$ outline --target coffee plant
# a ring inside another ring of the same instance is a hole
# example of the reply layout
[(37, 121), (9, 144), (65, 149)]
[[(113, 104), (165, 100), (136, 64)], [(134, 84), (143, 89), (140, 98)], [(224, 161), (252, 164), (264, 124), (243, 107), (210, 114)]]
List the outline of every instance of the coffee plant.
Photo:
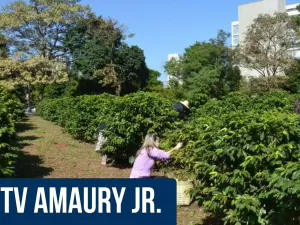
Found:
[(8, 117), (9, 115), (11, 117), (13, 121), (18, 121), (24, 117), (25, 116), (24, 107), (24, 106), (17, 97), (8, 90), (5, 88), (0, 86), (0, 103), (3, 107), (8, 113)]
[(140, 92), (121, 97), (112, 97), (103, 95), (95, 96), (82, 96), (74, 98), (64, 98), (52, 100), (46, 100), (39, 105), (38, 110), (39, 115), (58, 124), (74, 137), (86, 141), (94, 141), (100, 124), (107, 123), (103, 134), (108, 138), (103, 147), (102, 154), (127, 163), (129, 158), (134, 156), (141, 144), (146, 133), (151, 132), (160, 136), (163, 141), (161, 147), (169, 149), (179, 142), (183, 142), (184, 146), (182, 150), (175, 153), (175, 158), (168, 165), (169, 171), (181, 171), (184, 178), (193, 180), (195, 187), (191, 192), (192, 196), (211, 216), (220, 220), (222, 224), (239, 225), (270, 224), (274, 225), (287, 224), (299, 224), (300, 220), (299, 206), (300, 200), (299, 183), (300, 173), (300, 117), (293, 113), (293, 107), (296, 100), (299, 96), (283, 92), (273, 92), (261, 96), (238, 93), (232, 93), (220, 99), (213, 99), (209, 100), (200, 95), (193, 103), (193, 113), (189, 121), (183, 123), (178, 121), (176, 112), (171, 107), (174, 102), (152, 93)]
[(175, 132), (169, 132), (163, 146), (171, 146), (180, 140), (186, 145), (182, 151), (178, 151), (171, 165), (174, 170), (184, 169), (186, 177), (194, 180), (195, 188), (191, 193), (195, 200), (216, 218), (220, 219), (222, 224), (299, 224), (300, 219), (299, 206), (299, 188), (300, 166), (299, 162), (300, 152), (300, 117), (292, 112), (294, 102), (298, 97), (282, 93), (272, 93), (261, 97), (247, 96), (242, 94), (229, 96), (222, 100), (212, 100), (197, 111), (198, 117), (194, 118), (181, 129)]
[(198, 118), (202, 116), (208, 115), (217, 117), (224, 114), (233, 112), (237, 110), (246, 111), (254, 110), (258, 112), (263, 112), (267, 110), (274, 109), (284, 112), (292, 112), (295, 102), (300, 96), (296, 95), (292, 95), (286, 92), (280, 91), (268, 93), (262, 96), (252, 96), (248, 94), (235, 92), (231, 93), (219, 100), (213, 99), (209, 100), (206, 104), (198, 108), (193, 114), (193, 118)]
[(18, 156), (17, 151), (15, 147), (13, 147), (16, 140), (16, 133), (13, 121), (7, 112), (7, 109), (2, 105), (0, 105), (0, 137), (0, 177), (8, 177), (13, 175), (14, 173), (14, 164), (17, 157)]
[(105, 94), (98, 96), (81, 96), (77, 97), (73, 107), (71, 113), (68, 114), (68, 118), (66, 120), (65, 130), (75, 138), (81, 140), (89, 142), (96, 140), (98, 133), (99, 125), (96, 121), (98, 120), (95, 118), (102, 116), (106, 116), (108, 112), (106, 111), (110, 108), (115, 97), (110, 96)]
[(173, 103), (171, 100), (163, 98), (157, 94), (140, 92), (122, 97), (113, 97), (105, 94), (96, 96), (81, 96), (73, 98), (65, 98), (50, 100), (44, 100), (37, 108), (38, 115), (61, 126), (67, 132), (77, 139), (85, 141), (96, 141), (97, 135), (101, 124), (105, 123), (107, 126), (104, 132), (108, 139), (104, 147), (102, 152), (112, 158), (116, 159), (127, 160), (133, 156), (142, 143), (143, 139), (147, 132), (152, 132), (162, 136), (166, 130), (173, 129), (180, 124), (177, 120), (178, 116), (176, 112), (171, 107)]
[(45, 100), (37, 106), (37, 114), (45, 119), (50, 121), (62, 127), (64, 131), (69, 133), (73, 138), (84, 141), (94, 141), (97, 136), (96, 135), (99, 125), (94, 122), (96, 117), (100, 114), (105, 113), (105, 107), (109, 108), (114, 97), (110, 96), (106, 94), (95, 96), (80, 96), (73, 98), (69, 97), (54, 99)]
[[(108, 139), (103, 148), (103, 153), (114, 159), (127, 160), (131, 157), (133, 157), (142, 144), (144, 138), (147, 133), (154, 133), (163, 138), (164, 133), (169, 130), (174, 130), (176, 125), (178, 125), (178, 115), (172, 108), (172, 101), (166, 99), (154, 94), (140, 92), (138, 93), (132, 94), (116, 99), (109, 109), (108, 113), (99, 117), (98, 120), (98, 124), (104, 122), (108, 125), (104, 132)], [(173, 118), (175, 122), (171, 122)]]

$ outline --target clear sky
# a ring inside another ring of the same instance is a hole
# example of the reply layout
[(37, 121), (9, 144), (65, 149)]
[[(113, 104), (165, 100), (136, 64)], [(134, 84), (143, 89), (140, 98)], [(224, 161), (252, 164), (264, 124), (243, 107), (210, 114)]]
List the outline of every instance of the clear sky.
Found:
[[(149, 68), (160, 71), (162, 75), (161, 80), (166, 82), (166, 76), (163, 67), (167, 59), (167, 54), (174, 53), (182, 54), (185, 48), (193, 44), (197, 41), (203, 41), (216, 36), (218, 30), (223, 29), (229, 33), (231, 30), (231, 22), (237, 20), (238, 16), (238, 6), (247, 3), (254, 2), (254, 0), (211, 0), (207, 1), (203, 0), (153, 0), (149, 1), (143, 0), (80, 0), (83, 5), (88, 4), (97, 15), (101, 15), (106, 18), (110, 17), (115, 19), (128, 27), (128, 31), (135, 34), (134, 38), (127, 40), (130, 45), (137, 45), (143, 50), (146, 57), (146, 62)], [(0, 0), (0, 7), (10, 2), (14, 0)], [(286, 4), (300, 3), (300, 0), (286, 0)]]

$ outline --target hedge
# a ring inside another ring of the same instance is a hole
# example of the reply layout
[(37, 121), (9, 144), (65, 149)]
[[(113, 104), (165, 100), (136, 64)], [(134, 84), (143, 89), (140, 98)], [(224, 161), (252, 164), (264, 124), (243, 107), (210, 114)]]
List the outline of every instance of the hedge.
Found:
[(186, 124), (182, 129), (175, 132), (170, 132), (167, 139), (163, 145), (169, 147), (179, 141), (185, 142), (184, 149), (178, 152), (174, 161), (167, 166), (172, 166), (173, 170), (183, 169), (182, 175), (194, 181), (195, 188), (191, 193), (195, 200), (213, 217), (221, 220), (220, 224), (274, 224), (298, 224), (300, 220), (299, 206), (300, 198), (299, 180), (300, 176), (300, 117), (292, 112), (294, 102), (298, 96), (282, 92), (278, 92), (259, 97), (253, 97), (240, 94), (232, 94), (221, 100), (210, 101), (196, 112), (193, 120)]
[[(59, 125), (74, 138), (83, 141), (94, 142), (96, 140), (100, 125), (106, 123), (105, 135), (109, 138), (103, 147), (102, 153), (122, 162), (127, 161), (134, 156), (136, 152), (142, 143), (143, 139), (147, 132), (153, 132), (163, 137), (164, 132), (170, 129), (173, 129), (181, 123), (177, 122), (178, 114), (171, 107), (173, 103), (171, 100), (163, 98), (157, 94), (150, 93), (139, 92), (122, 97), (114, 97), (106, 94), (91, 96), (82, 96), (71, 98), (63, 98), (51, 100), (45, 100), (37, 106), (37, 114), (45, 119), (53, 122)], [(176, 122), (170, 122), (173, 117)]]
[(18, 98), (5, 88), (0, 87), (0, 177), (12, 177), (15, 173), (15, 163), (17, 159), (18, 155), (18, 148), (16, 148), (17, 135), (15, 127), (16, 123), (20, 121), (25, 115), (24, 108), (22, 104)]
[[(165, 133), (176, 129), (176, 126), (180, 126), (180, 122), (178, 120), (178, 114), (172, 108), (173, 101), (163, 98), (156, 94), (139, 92), (140, 93), (131, 94), (120, 98), (116, 98), (114, 102), (110, 106), (105, 115), (102, 114), (98, 119), (97, 124), (106, 123), (107, 127), (103, 133), (109, 138), (103, 147), (103, 154), (105, 154), (109, 157), (116, 159), (126, 160), (133, 159), (138, 149), (142, 144), (144, 138), (147, 133), (153, 133), (164, 139)], [(176, 122), (171, 122), (173, 118)]]
[(259, 96), (260, 95), (255, 96), (248, 94), (236, 92), (233, 92), (224, 97), (219, 100), (212, 99), (202, 106), (198, 107), (193, 114), (193, 118), (196, 118), (207, 115), (219, 117), (221, 115), (232, 112), (237, 110), (248, 111), (254, 110), (256, 111), (263, 112), (267, 110), (274, 109), (278, 110), (282, 112), (292, 112), (294, 105), (295, 101), (299, 98), (299, 95), (293, 94), (289, 94), (288, 92), (280, 91), (272, 92)]
[(85, 141), (95, 141), (99, 125), (94, 122), (100, 115), (108, 113), (106, 111), (110, 106), (114, 98), (112, 96), (105, 94), (101, 95), (90, 96), (86, 95), (80, 96), (74, 98), (68, 97), (56, 99), (45, 100), (37, 106), (37, 115), (62, 127), (64, 131), (70, 134), (74, 138), (78, 140)]
[[(208, 100), (205, 96), (199, 95), (199, 99), (195, 99), (193, 105), (199, 109), (193, 111), (191, 120), (185, 123), (178, 122), (176, 113), (171, 107), (173, 102), (155, 94), (139, 92), (122, 97), (109, 97), (104, 95), (94, 96), (85, 96), (44, 101), (38, 108), (38, 114), (46, 119), (56, 122), (77, 139), (88, 141), (96, 140), (97, 129), (101, 123), (105, 122), (107, 126), (104, 132), (108, 139), (103, 148), (103, 153), (116, 159), (127, 160), (133, 156), (142, 143), (144, 136), (147, 132), (155, 133), (163, 138), (162, 148), (169, 148), (179, 141), (184, 143), (183, 150), (177, 152), (175, 159), (168, 164), (172, 170), (183, 171), (183, 175), (193, 180), (195, 187), (191, 193), (201, 206), (215, 218), (220, 219), (222, 224), (291, 224), (299, 224), (300, 218), (299, 208), (300, 196), (299, 182), (300, 174), (300, 116), (293, 113), (293, 107), (296, 100), (299, 96), (283, 92), (275, 92), (260, 96), (253, 96), (241, 93), (232, 93), (219, 100)], [(171, 122), (172, 118), (176, 118), (175, 122)]]
[(1, 86), (0, 87), (0, 103), (5, 109), (6, 110), (13, 121), (18, 121), (22, 119), (25, 115), (24, 107), (20, 100), (18, 99), (16, 95), (12, 94), (10, 91), (5, 88)]

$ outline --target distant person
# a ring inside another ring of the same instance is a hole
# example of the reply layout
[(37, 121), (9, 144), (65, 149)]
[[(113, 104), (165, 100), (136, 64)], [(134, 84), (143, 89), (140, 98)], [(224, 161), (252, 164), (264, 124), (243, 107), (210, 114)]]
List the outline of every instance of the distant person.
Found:
[(136, 156), (130, 176), (130, 178), (156, 178), (152, 176), (151, 175), (151, 171), (155, 164), (156, 160), (160, 161), (164, 161), (170, 159), (171, 157), (171, 152), (175, 150), (178, 150), (182, 145), (182, 143), (178, 143), (173, 149), (168, 152), (159, 149), (159, 138), (156, 136), (152, 134), (147, 134), (146, 136), (143, 144), (139, 151), (137, 152)]
[(297, 99), (294, 106), (294, 113), (299, 114), (300, 114), (300, 100), (298, 99)]
[(188, 118), (190, 114), (189, 102), (185, 100), (186, 101), (182, 101), (173, 105), (173, 109), (178, 112), (179, 116), (180, 119), (183, 120), (188, 120)]
[[(98, 136), (95, 150), (96, 152), (100, 152), (102, 148), (104, 143), (106, 142), (107, 138), (103, 136), (103, 131), (106, 127), (106, 124), (104, 123), (102, 123), (99, 128)], [(101, 164), (104, 165), (108, 164), (107, 163), (107, 156), (105, 155), (103, 155), (101, 160)]]

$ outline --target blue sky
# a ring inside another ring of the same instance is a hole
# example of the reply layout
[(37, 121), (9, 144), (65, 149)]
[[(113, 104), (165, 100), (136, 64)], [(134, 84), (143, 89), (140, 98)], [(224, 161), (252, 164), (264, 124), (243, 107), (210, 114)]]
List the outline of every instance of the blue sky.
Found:
[[(238, 6), (242, 4), (253, 2), (253, 0), (212, 0), (208, 1), (202, 0), (154, 0), (150, 1), (142, 0), (82, 0), (82, 4), (88, 4), (97, 15), (114, 18), (128, 27), (128, 31), (135, 34), (134, 38), (127, 40), (130, 45), (137, 45), (143, 50), (146, 57), (146, 62), (149, 68), (160, 71), (162, 75), (161, 80), (165, 82), (166, 76), (163, 67), (167, 59), (167, 55), (171, 53), (183, 54), (185, 48), (193, 44), (197, 41), (203, 41), (216, 36), (218, 30), (221, 29), (230, 32), (231, 26), (231, 22), (237, 20), (238, 14)], [(286, 4), (300, 3), (300, 0), (286, 0)], [(0, 0), (0, 7), (12, 1), (12, 0)]]

